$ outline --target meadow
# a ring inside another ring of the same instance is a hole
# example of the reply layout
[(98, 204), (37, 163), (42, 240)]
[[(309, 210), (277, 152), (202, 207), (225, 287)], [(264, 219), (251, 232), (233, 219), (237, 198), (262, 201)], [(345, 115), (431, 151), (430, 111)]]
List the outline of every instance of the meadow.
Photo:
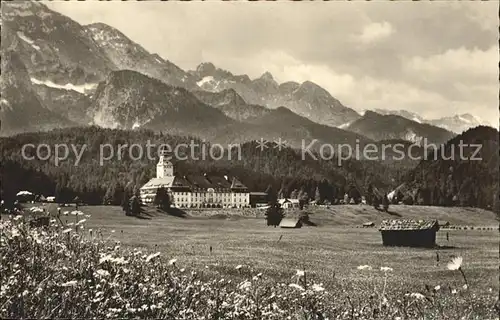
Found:
[[(262, 212), (254, 209), (230, 211), (226, 210), (187, 210), (183, 217), (169, 215), (154, 208), (146, 208), (140, 217), (126, 217), (120, 207), (104, 206), (79, 207), (82, 215), (72, 215), (73, 208), (63, 207), (61, 219), (66, 226), (57, 228), (51, 241), (61, 242), (71, 253), (67, 268), (83, 268), (78, 258), (88, 260), (85, 268), (99, 268), (98, 259), (108, 251), (129, 261), (126, 267), (137, 272), (136, 281), (155, 286), (173, 285), (189, 287), (194, 285), (179, 270), (192, 270), (206, 291), (207, 286), (229, 306), (229, 311), (218, 314), (215, 306), (191, 308), (194, 314), (180, 316), (181, 302), (174, 303), (168, 311), (177, 310), (176, 319), (218, 318), (223, 319), (280, 319), (285, 318), (304, 319), (497, 319), (498, 295), (498, 222), (494, 213), (478, 209), (392, 206), (389, 214), (379, 212), (368, 206), (338, 206), (309, 209), (310, 219), (318, 225), (296, 229), (267, 228)], [(383, 247), (377, 228), (360, 228), (362, 223), (372, 221), (378, 224), (382, 219), (399, 218), (438, 218), (462, 229), (439, 230), (437, 238), (438, 248), (426, 249)], [(131, 316), (122, 305), (117, 314), (108, 310), (96, 315), (77, 308), (71, 313), (60, 311), (55, 315), (68, 316)], [(2, 240), (2, 276), (15, 274), (15, 269), (4, 266), (5, 258), (16, 246), (6, 246)], [(232, 294), (237, 294), (248, 306), (244, 312), (235, 314)], [(449, 270), (448, 264), (456, 256), (463, 258), (462, 267), (467, 283), (458, 270)], [(119, 268), (110, 267), (104, 271), (117, 275), (114, 279), (115, 286), (122, 286)], [(12, 317), (12, 309), (6, 308), (9, 303), (2, 293), (2, 316)], [(145, 313), (131, 314), (138, 316), (169, 317), (169, 313), (155, 313), (148, 309)], [(169, 270), (171, 279), (165, 282), (164, 276), (155, 272)], [(256, 295), (258, 290), (262, 305), (254, 311)], [(47, 205), (47, 210), (53, 215), (56, 211), (54, 205)], [(153, 265), (145, 261), (156, 253)], [(7, 220), (11, 227), (21, 220)], [(273, 295), (272, 302), (262, 302)], [(115, 302), (112, 308), (117, 309), (120, 304)], [(38, 310), (36, 315), (48, 315)], [(86, 278), (78, 271), (79, 279)], [(120, 296), (131, 294), (122, 292)]]

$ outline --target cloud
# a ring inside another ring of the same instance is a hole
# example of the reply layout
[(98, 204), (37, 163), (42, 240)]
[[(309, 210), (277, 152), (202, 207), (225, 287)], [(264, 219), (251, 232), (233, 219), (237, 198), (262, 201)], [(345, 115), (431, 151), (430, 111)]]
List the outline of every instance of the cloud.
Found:
[(394, 33), (395, 31), (393, 27), (390, 23), (385, 21), (381, 22), (377, 22), (371, 23), (363, 28), (362, 33), (356, 38), (361, 42), (366, 44), (375, 42), (388, 37)]
[(434, 78), (445, 77), (449, 80), (458, 77), (468, 78), (470, 80), (476, 81), (478, 77), (491, 82), (491, 77), (497, 76), (498, 68), (491, 67), (498, 61), (498, 48), (493, 46), (486, 50), (480, 50), (476, 48), (469, 50), (464, 47), (448, 49), (444, 53), (425, 57), (412, 57), (409, 61), (407, 65), (408, 70)]

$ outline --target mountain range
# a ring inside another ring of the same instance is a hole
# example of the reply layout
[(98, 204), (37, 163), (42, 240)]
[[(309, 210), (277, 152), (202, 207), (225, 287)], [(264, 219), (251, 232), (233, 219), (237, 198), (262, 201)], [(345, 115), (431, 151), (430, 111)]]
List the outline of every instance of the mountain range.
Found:
[(345, 129), (362, 134), (374, 140), (378, 141), (383, 140), (400, 139), (412, 142), (419, 143), (426, 139), (431, 143), (436, 143), (440, 144), (446, 142), (454, 136), (454, 133), (432, 125), (411, 120), (403, 116), (391, 114), (385, 115), (371, 111), (366, 111), (363, 116), (346, 126)]
[[(2, 95), (0, 116), (2, 121), (2, 135), (72, 126), (96, 125), (115, 128), (132, 129), (144, 128), (178, 134), (199, 136), (214, 141), (244, 142), (262, 138), (272, 140), (278, 137), (289, 140), (290, 145), (298, 148), (301, 138), (337, 143), (360, 140), (365, 143), (375, 140), (400, 139), (411, 141), (423, 137), (442, 142), (451, 134), (437, 125), (458, 133), (464, 119), (469, 120), (471, 126), (475, 125), (473, 116), (463, 115), (432, 122), (411, 114), (401, 114), (405, 119), (377, 115), (371, 112), (362, 116), (354, 110), (345, 106), (322, 87), (310, 81), (278, 83), (268, 71), (254, 80), (246, 75), (235, 75), (208, 62), (200, 64), (195, 70), (185, 71), (157, 54), (151, 53), (118, 30), (103, 23), (82, 25), (38, 2), (7, 2), (2, 5), (2, 62), (13, 64), (2, 73)], [(377, 124), (380, 120), (384, 125)]]
[(379, 109), (375, 109), (372, 111), (385, 115), (397, 115), (419, 123), (424, 123), (439, 127), (448, 130), (457, 134), (459, 134), (473, 127), (480, 126), (482, 123), (481, 119), (468, 113), (434, 119), (425, 119), (415, 113), (404, 110), (393, 110)]

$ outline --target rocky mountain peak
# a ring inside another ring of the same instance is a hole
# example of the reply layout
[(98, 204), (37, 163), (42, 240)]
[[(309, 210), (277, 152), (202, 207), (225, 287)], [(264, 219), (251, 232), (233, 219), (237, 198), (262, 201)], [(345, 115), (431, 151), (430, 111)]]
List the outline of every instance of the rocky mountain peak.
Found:
[(267, 71), (261, 75), (259, 79), (266, 81), (274, 81), (274, 79), (271, 73)]
[(216, 72), (216, 68), (214, 64), (209, 62), (204, 62), (200, 64), (197, 66), (196, 71), (200, 76), (207, 76), (212, 75)]

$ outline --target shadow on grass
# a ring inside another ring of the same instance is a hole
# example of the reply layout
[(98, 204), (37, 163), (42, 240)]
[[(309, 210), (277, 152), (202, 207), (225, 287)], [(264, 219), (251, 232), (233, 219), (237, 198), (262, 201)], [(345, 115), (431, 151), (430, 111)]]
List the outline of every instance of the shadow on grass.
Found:
[(165, 210), (161, 209), (162, 208), (157, 208), (157, 212), (168, 215), (181, 218), (187, 218), (188, 216), (186, 212), (178, 208), (169, 208)]
[(447, 245), (437, 245), (433, 248), (439, 250), (458, 249), (463, 249), (463, 248), (455, 246)]
[(151, 220), (151, 217), (138, 215), (137, 216), (133, 216), (138, 219)]
[(301, 218), (300, 220), (303, 225), (306, 226), (318, 226), (318, 224), (309, 220), (308, 218)]
[(375, 208), (377, 211), (389, 214), (390, 215), (397, 217), (402, 217), (402, 215), (396, 212), (395, 212), (388, 210), (387, 211), (380, 208)]
[(142, 209), (140, 214), (143, 215), (150, 217), (153, 217), (153, 215), (152, 215), (148, 212), (146, 210)]

